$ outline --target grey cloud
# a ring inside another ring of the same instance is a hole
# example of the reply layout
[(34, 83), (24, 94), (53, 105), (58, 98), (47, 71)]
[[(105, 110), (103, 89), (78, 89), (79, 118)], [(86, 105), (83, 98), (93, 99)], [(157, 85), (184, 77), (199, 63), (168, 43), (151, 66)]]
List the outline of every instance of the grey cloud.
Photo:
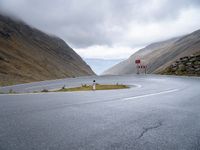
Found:
[[(90, 46), (95, 45), (112, 45), (116, 42), (120, 42), (120, 38), (121, 34), (126, 34), (126, 28), (128, 23), (133, 21), (136, 22), (140, 22), (144, 24), (148, 24), (150, 22), (160, 22), (168, 20), (169, 21), (174, 19), (178, 17), (181, 11), (188, 8), (195, 7), (199, 8), (200, 4), (200, 0), (161, 0), (159, 1), (151, 0), (83, 0), (85, 1), (77, 0), (12, 0), (0, 0), (0, 9), (5, 12), (15, 15), (20, 18), (32, 25), (44, 31), (61, 37), (71, 45), (74, 47), (81, 48)], [(110, 30), (115, 26), (120, 28), (121, 31)], [(142, 43), (135, 43), (139, 45), (142, 45)], [(131, 42), (130, 45), (134, 45)]]

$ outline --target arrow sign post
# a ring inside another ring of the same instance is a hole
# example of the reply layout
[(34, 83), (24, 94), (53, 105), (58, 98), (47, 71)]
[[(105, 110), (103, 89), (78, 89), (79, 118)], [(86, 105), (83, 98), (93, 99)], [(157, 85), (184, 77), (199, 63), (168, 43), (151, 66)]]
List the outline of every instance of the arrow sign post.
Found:
[(140, 68), (139, 64), (141, 63), (140, 59), (136, 59), (135, 62), (135, 63), (137, 66), (137, 74), (139, 74), (139, 66)]

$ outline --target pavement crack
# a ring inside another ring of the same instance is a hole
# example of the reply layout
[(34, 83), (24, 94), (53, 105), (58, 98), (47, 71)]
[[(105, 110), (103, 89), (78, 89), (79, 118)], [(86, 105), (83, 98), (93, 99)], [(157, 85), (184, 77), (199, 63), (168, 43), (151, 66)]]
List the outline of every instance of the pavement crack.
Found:
[(150, 130), (152, 130), (160, 127), (161, 125), (162, 127), (162, 122), (158, 122), (156, 125), (148, 127), (144, 128), (146, 127), (143, 127), (143, 131), (141, 133), (136, 139), (137, 140), (141, 139), (144, 135), (146, 133)]

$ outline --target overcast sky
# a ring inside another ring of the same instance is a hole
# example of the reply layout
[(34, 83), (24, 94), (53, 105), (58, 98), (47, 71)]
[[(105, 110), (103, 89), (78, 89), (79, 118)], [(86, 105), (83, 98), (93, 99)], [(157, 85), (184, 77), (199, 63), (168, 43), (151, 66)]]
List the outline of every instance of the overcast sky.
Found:
[(84, 58), (122, 59), (127, 58), (137, 50), (153, 42), (159, 41), (189, 33), (200, 28), (200, 0), (0, 0), (0, 11), (6, 13), (10, 14), (22, 19), (29, 24), (45, 32), (59, 36), (63, 39)]

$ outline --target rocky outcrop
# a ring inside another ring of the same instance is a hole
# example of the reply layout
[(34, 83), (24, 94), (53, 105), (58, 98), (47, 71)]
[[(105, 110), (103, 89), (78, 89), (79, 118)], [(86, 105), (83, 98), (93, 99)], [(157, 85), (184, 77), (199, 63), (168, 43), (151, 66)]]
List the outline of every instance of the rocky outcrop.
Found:
[(83, 76), (94, 75), (94, 73), (91, 69), (74, 50), (70, 47), (61, 39), (55, 36), (51, 36), (36, 29), (20, 21), (16, 20), (0, 15), (0, 85), (4, 85), (21, 83), (45, 80), (56, 79), (70, 77)]
[(198, 54), (196, 55), (187, 56), (180, 58), (180, 59), (176, 61), (164, 70), (165, 71), (160, 72), (161, 74), (178, 75), (191, 75), (200, 76), (200, 54)]

